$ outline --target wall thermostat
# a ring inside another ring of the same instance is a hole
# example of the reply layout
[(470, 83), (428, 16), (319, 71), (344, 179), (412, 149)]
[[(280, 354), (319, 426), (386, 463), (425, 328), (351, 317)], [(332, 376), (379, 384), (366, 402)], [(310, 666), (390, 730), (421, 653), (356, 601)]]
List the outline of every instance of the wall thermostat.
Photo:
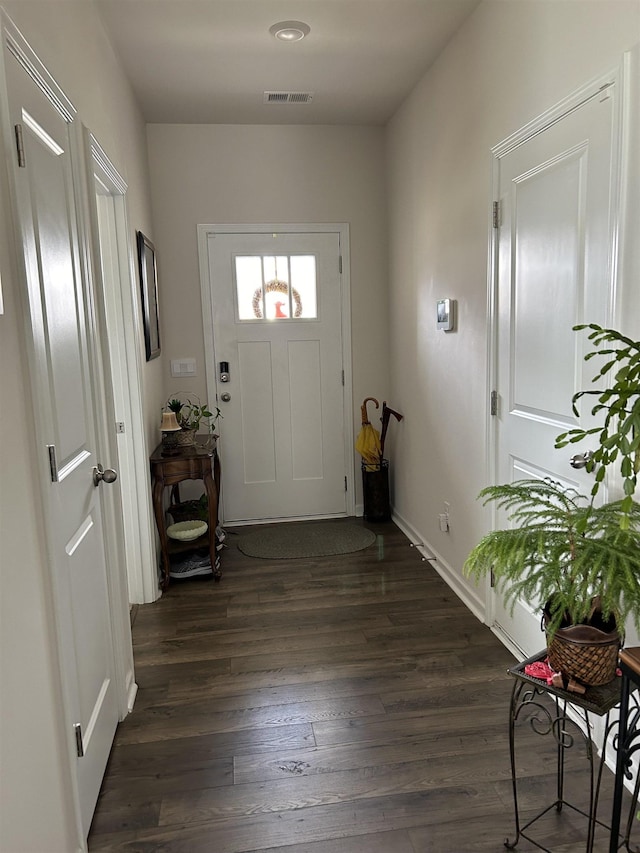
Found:
[(451, 299), (442, 299), (437, 301), (437, 329), (447, 331), (453, 330), (454, 326), (454, 312), (455, 300)]

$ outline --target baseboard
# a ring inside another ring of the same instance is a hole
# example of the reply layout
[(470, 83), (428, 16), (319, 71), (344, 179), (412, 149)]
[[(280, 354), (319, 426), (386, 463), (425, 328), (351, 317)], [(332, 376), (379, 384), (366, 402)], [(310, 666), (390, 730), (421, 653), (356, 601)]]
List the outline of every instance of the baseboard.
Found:
[(133, 710), (138, 689), (138, 686), (135, 680), (130, 683), (127, 695), (127, 705), (128, 713), (131, 713)]
[(295, 516), (280, 518), (254, 519), (235, 521), (220, 521), (221, 526), (227, 530), (232, 529), (235, 527), (265, 525), (280, 523), (322, 521), (353, 517), (344, 512), (324, 515)]
[(484, 602), (464, 583), (460, 577), (435, 548), (429, 543), (399, 514), (395, 510), (391, 513), (393, 520), (409, 539), (412, 544), (435, 569), (442, 578), (457, 596), (482, 624), (486, 624), (486, 608)]
[(511, 637), (505, 632), (502, 629), (499, 625), (495, 624), (490, 628), (494, 634), (514, 657), (517, 661), (521, 661), (529, 656), (514, 643)]

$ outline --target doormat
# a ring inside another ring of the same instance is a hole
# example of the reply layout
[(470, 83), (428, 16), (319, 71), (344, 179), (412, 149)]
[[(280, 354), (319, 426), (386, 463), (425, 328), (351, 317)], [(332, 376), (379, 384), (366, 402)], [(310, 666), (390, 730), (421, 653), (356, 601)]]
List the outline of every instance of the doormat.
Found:
[(241, 552), (248, 556), (266, 559), (291, 559), (337, 555), (349, 553), (365, 549), (377, 540), (373, 532), (356, 523), (338, 523), (334, 522), (304, 523), (299, 522), (280, 525), (267, 525), (245, 535), (241, 535), (238, 547)]

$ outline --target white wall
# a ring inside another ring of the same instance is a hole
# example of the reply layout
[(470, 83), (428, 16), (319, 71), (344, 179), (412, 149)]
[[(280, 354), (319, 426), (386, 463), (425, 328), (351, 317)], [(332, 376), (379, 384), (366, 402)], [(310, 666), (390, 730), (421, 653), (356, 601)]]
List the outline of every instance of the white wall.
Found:
[[(0, 317), (0, 376), (4, 418), (0, 446), (1, 483), (0, 490), (1, 580), (0, 669), (0, 850), (12, 853), (68, 853), (79, 848), (70, 798), (64, 722), (61, 713), (50, 583), (37, 478), (42, 475), (40, 451), (34, 447), (31, 406), (23, 340), (24, 321), (10, 225), (5, 150), (0, 150), (0, 267), (6, 309)], [(152, 234), (148, 195), (144, 125), (130, 89), (107, 42), (91, 0), (57, 0), (53, 2), (11, 0), (3, 6), (78, 109), (81, 121), (88, 125), (129, 184), (130, 222)], [(157, 410), (159, 365), (152, 363), (144, 374), (149, 409)]]
[[(365, 396), (373, 395), (395, 407), (388, 383), (388, 339), (386, 202), (384, 172), (384, 133), (382, 128), (318, 126), (149, 125), (148, 137), (154, 223), (156, 234), (165, 387), (167, 395), (184, 387), (204, 398), (206, 391), (200, 286), (197, 249), (197, 225), (207, 223), (245, 223), (346, 222), (350, 223), (354, 420), (360, 430), (360, 404)], [(169, 360), (178, 357), (196, 357), (198, 378), (185, 384), (170, 378)], [(362, 494), (358, 467), (357, 494)]]
[[(486, 530), (488, 520), (474, 498), (487, 481), (486, 448), (487, 278), (490, 190), (490, 148), (585, 83), (615, 66), (640, 36), (640, 4), (636, 1), (577, 2), (561, 0), (485, 0), (457, 33), (388, 126), (390, 257), (391, 385), (398, 408), (407, 415), (402, 440), (395, 448), (395, 509), (404, 522), (441, 557), (440, 565), (479, 613), (483, 613), (484, 590), (469, 586), (459, 575), (468, 552)], [(445, 334), (434, 328), (435, 300), (444, 296), (458, 300), (458, 331)], [(446, 500), (451, 503), (451, 532), (440, 532), (437, 518)], [(626, 282), (630, 293), (637, 292), (637, 280)]]

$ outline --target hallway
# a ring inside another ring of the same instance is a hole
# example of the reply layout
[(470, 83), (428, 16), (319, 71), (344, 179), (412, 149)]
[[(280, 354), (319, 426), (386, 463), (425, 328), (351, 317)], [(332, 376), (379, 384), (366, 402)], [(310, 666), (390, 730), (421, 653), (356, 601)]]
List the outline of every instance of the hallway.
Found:
[[(174, 584), (158, 603), (137, 608), (133, 629), (138, 695), (134, 713), (119, 726), (89, 839), (90, 850), (183, 853), (256, 853), (268, 850), (291, 853), (499, 853), (513, 826), (507, 723), (512, 680), (505, 672), (514, 660), (488, 628), (480, 624), (392, 523), (370, 526), (378, 535), (377, 543), (358, 553), (312, 560), (267, 561), (245, 557), (236, 546), (238, 528), (228, 533), (220, 584), (198, 578)], [(528, 725), (520, 730), (519, 766), (529, 777), (521, 788), (523, 808), (537, 812), (556, 788), (552, 739), (535, 736)], [(559, 817), (554, 811), (538, 837), (557, 853), (573, 853), (584, 848), (584, 820), (566, 809)], [(583, 754), (569, 757), (568, 790), (586, 785)], [(517, 851), (534, 849), (524, 841)]]

